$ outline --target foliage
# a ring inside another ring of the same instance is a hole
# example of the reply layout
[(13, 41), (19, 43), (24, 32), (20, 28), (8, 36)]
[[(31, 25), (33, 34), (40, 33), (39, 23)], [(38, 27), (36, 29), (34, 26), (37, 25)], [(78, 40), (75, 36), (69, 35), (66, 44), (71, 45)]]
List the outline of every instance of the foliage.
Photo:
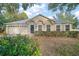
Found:
[(5, 21), (4, 19), (6, 18), (2, 15), (0, 15), (0, 32), (3, 32), (5, 27), (4, 25)]
[[(6, 22), (15, 21), (15, 20), (24, 19), (28, 18), (27, 14), (23, 13), (25, 12), (19, 14), (18, 11), (19, 13), (19, 8), (20, 4), (18, 3), (4, 3), (6, 4), (2, 3), (0, 5), (0, 11), (1, 15), (2, 15), (6, 18), (4, 18)], [(30, 7), (34, 5), (35, 4), (23, 3), (22, 6), (25, 11), (30, 4), (31, 6)], [(3, 12), (2, 13), (2, 11), (3, 11)]]
[(79, 54), (79, 43), (77, 43), (73, 45), (63, 45), (60, 47), (56, 49), (56, 54), (58, 54), (62, 56), (78, 56)]
[(35, 6), (33, 5), (37, 3), (22, 3), (22, 6), (24, 10), (26, 10), (28, 6), (29, 7)]
[(51, 10), (56, 11), (58, 8), (60, 11), (64, 11), (64, 10), (68, 12), (68, 11), (72, 11), (72, 10), (76, 9), (76, 8), (79, 4), (77, 3), (50, 3), (49, 5), (48, 3), (48, 8)]
[(16, 36), (8, 37), (10, 36), (5, 36), (1, 38), (0, 39), (0, 55), (3, 56), (29, 56), (36, 55), (40, 55), (40, 51), (37, 44), (33, 39), (32, 41), (32, 38), (24, 36), (18, 35)]
[(4, 15), (6, 23), (9, 22), (17, 21), (20, 20), (24, 20), (28, 18), (29, 17), (25, 14), (27, 13), (21, 12), (23, 13), (14, 13), (16, 14), (5, 13)]
[(39, 32), (35, 32), (35, 35), (38, 36), (45, 36), (58, 37), (63, 37), (61, 36), (66, 37), (70, 37), (77, 38), (77, 36), (79, 33), (79, 32), (75, 31), (69, 31), (59, 32), (55, 31), (49, 32), (41, 31)]
[[(72, 23), (73, 24), (73, 28), (76, 28), (78, 24), (78, 22), (77, 18), (74, 17), (71, 13), (72, 10), (76, 9), (76, 8), (79, 4), (77, 3), (78, 4), (72, 3), (52, 3), (48, 4), (48, 9), (51, 10), (55, 11), (60, 10), (60, 14), (59, 14), (56, 16), (64, 21), (67, 21)], [(66, 12), (65, 13), (65, 15), (63, 15), (64, 13), (62, 11)]]
[(23, 19), (27, 19), (28, 17), (26, 13), (22, 12), (23, 13), (19, 13), (17, 16), (18, 18), (16, 19), (22, 20)]
[(63, 12), (59, 12), (61, 13), (57, 14), (58, 19), (62, 21), (60, 22), (67, 23), (71, 23), (73, 26), (73, 28), (76, 28), (78, 24), (78, 22), (77, 18), (74, 17), (76, 16), (69, 14), (71, 13)]
[[(19, 14), (19, 12), (18, 14), (19, 4), (17, 3), (4, 3), (6, 4), (2, 3), (0, 5), (0, 32), (3, 32), (4, 29), (5, 31), (4, 27), (4, 23), (15, 21), (20, 20), (27, 19), (28, 17), (26, 13), (24, 13), (24, 12)], [(27, 6), (26, 7), (27, 9), (28, 5), (29, 4), (22, 4)], [(2, 13), (2, 11), (3, 11), (3, 12)]]
[[(11, 13), (12, 11), (12, 13), (17, 11), (19, 8), (19, 3), (0, 3), (0, 13), (2, 9), (3, 10), (7, 10), (6, 11)], [(30, 4), (31, 6), (30, 7), (34, 5), (35, 4), (23, 3), (22, 2), (22, 6), (25, 11)]]

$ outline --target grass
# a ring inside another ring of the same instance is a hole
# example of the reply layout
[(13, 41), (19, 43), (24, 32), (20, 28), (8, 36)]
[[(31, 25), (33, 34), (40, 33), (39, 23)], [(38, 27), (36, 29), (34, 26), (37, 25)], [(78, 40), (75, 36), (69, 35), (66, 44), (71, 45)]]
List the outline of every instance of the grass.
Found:
[(79, 43), (78, 43), (74, 45), (64, 45), (56, 49), (56, 54), (67, 56), (79, 56)]
[(37, 39), (38, 42), (40, 46), (41, 52), (43, 56), (78, 56), (79, 54), (79, 40), (75, 38), (61, 37), (50, 37), (42, 36), (38, 36), (33, 38)]

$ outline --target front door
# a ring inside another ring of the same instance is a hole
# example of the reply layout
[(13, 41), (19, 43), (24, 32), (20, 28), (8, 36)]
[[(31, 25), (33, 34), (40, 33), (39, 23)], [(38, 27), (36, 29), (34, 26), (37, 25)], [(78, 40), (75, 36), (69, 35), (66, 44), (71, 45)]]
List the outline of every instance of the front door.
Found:
[(34, 25), (31, 25), (30, 28), (30, 32), (33, 33), (34, 33)]

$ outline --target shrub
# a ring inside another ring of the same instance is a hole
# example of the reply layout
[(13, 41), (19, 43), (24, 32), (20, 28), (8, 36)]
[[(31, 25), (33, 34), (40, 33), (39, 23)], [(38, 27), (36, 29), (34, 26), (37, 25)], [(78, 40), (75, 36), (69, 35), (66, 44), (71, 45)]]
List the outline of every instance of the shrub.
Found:
[(37, 44), (33, 39), (32, 41), (32, 38), (24, 36), (16, 35), (18, 36), (9, 37), (5, 36), (1, 38), (0, 39), (0, 55), (4, 56), (8, 56), (6, 55), (11, 56), (25, 56), (30, 55), (28, 56), (35, 55), (40, 55), (40, 51)]
[(79, 54), (79, 44), (78, 43), (74, 45), (63, 45), (60, 47), (56, 49), (56, 54), (58, 54), (62, 56), (78, 56)]
[(60, 32), (54, 31), (50, 32), (43, 31), (39, 32), (35, 32), (35, 35), (38, 36), (50, 36), (54, 37), (52, 36), (57, 37), (63, 37), (61, 36), (67, 37), (71, 37), (76, 38), (77, 37), (79, 32), (75, 31), (66, 31)]
[(69, 32), (68, 31), (68, 36), (71, 37), (76, 38), (78, 34), (78, 32), (76, 31), (71, 32), (73, 31)]

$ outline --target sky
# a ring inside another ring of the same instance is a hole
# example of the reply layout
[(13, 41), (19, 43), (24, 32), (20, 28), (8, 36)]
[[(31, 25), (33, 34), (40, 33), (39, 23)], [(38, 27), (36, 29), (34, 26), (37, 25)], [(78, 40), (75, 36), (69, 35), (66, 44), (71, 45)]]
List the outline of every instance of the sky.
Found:
[[(48, 17), (49, 18), (53, 18), (53, 15), (54, 17), (56, 12), (52, 12), (51, 10), (48, 10), (48, 4), (46, 3), (44, 3), (40, 5), (36, 5), (36, 4), (33, 6), (27, 9), (25, 12), (28, 16), (30, 18), (31, 18), (39, 14), (41, 14)], [(20, 12), (23, 11), (23, 8), (22, 8), (20, 3), (20, 9), (19, 10)]]
[(72, 12), (76, 17), (78, 17), (79, 20), (79, 6), (73, 11)]
[[(53, 19), (53, 15), (54, 17), (56, 12), (57, 13), (60, 11), (54, 12), (53, 12), (50, 10), (48, 10), (48, 4), (47, 3), (43, 3), (40, 5), (36, 5), (36, 4), (33, 6), (29, 8), (25, 11), (23, 12), (27, 13), (28, 17), (31, 18), (39, 14), (41, 14), (48, 17), (49, 18)], [(79, 6), (74, 10), (72, 11), (72, 15), (73, 14), (77, 17), (79, 18)], [(20, 12), (24, 10), (23, 9), (22, 6), (21, 8), (22, 4), (20, 4), (20, 9), (19, 10)]]

